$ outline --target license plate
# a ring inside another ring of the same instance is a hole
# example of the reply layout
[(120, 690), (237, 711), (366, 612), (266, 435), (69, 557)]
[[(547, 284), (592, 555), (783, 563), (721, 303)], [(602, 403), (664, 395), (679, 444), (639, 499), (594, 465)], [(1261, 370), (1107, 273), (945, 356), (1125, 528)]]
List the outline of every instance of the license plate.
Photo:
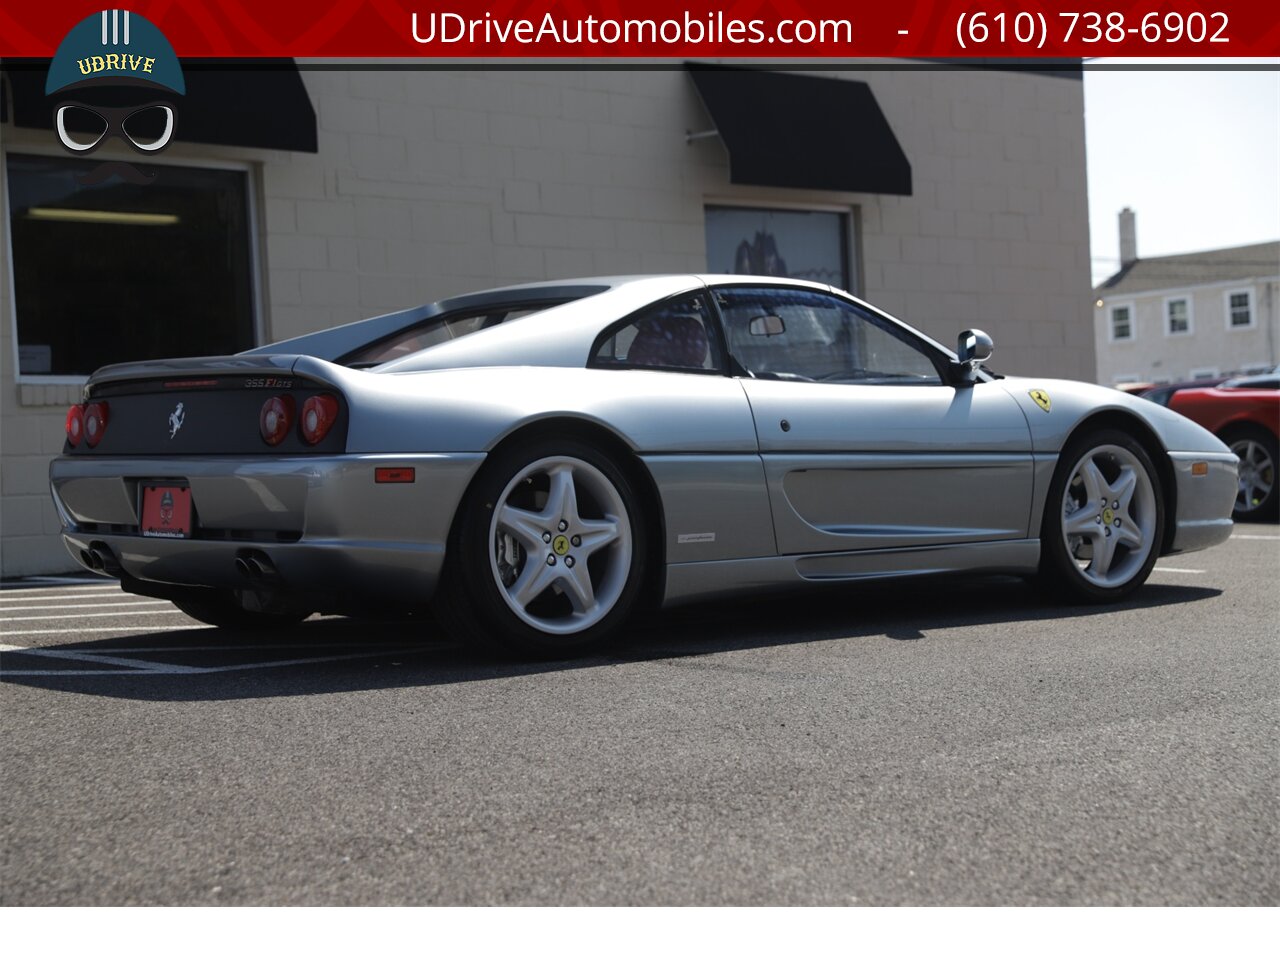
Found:
[(158, 484), (142, 484), (141, 534), (148, 537), (187, 538), (191, 536), (191, 519), (192, 513), (190, 488), (185, 486)]

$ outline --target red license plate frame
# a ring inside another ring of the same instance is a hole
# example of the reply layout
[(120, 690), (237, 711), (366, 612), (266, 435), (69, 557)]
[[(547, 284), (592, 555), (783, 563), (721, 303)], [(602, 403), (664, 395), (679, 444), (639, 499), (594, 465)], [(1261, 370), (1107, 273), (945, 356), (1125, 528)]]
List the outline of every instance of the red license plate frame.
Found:
[(175, 539), (186, 539), (192, 537), (193, 517), (190, 488), (186, 483), (174, 482), (142, 482), (140, 486), (140, 517), (139, 530), (142, 536)]

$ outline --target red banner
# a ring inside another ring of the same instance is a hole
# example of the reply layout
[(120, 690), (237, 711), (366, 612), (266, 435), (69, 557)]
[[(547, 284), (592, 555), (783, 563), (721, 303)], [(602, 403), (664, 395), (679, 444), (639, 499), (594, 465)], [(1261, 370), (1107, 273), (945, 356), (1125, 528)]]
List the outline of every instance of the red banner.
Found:
[[(156, 25), (181, 57), (410, 58), (423, 59), (542, 58), (721, 58), (786, 61), (819, 58), (1055, 58), (1277, 57), (1280, 53), (1280, 3), (1267, 0), (916, 0), (891, 3), (849, 0), (414, 0), (317, 0), (263, 3), (250, 0), (132, 0), (128, 9)], [(103, 11), (102, 0), (51, 4), (8, 3), (0, 11), (0, 56), (51, 57), (72, 26)]]

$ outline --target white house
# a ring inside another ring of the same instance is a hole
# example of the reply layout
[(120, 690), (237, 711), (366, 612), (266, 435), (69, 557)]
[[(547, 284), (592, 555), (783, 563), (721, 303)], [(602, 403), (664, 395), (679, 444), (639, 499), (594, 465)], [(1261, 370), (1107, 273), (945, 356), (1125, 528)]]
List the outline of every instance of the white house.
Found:
[(1098, 383), (1111, 384), (1145, 382), (1162, 383), (1271, 370), (1280, 360), (1280, 241), (1162, 257), (1142, 258), (1137, 257), (1135, 214), (1127, 208), (1120, 213), (1121, 269), (1095, 289), (1095, 331)]

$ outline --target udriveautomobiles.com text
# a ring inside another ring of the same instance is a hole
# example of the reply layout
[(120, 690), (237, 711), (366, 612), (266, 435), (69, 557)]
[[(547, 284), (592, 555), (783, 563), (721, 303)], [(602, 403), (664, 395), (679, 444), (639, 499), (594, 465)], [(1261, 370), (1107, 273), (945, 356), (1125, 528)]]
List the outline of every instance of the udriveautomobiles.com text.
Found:
[(786, 45), (852, 43), (853, 23), (846, 19), (780, 19), (772, 23), (767, 20), (727, 18), (721, 11), (696, 14), (685, 11), (680, 18), (654, 19), (621, 19), (590, 16), (578, 18), (557, 17), (548, 12), (539, 19), (521, 18), (469, 17), (453, 12), (412, 13), (412, 37), (417, 43), (429, 45), (464, 44), (468, 45), (515, 44), (530, 45), (622, 45), (757, 44), (776, 43)]

